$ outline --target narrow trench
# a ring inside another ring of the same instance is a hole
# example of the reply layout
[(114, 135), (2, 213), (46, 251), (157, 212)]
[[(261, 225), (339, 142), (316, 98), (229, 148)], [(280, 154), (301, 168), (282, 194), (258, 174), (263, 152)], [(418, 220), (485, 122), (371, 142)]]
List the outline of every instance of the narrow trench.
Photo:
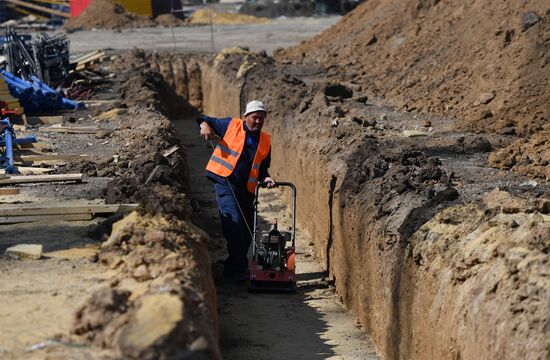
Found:
[[(362, 360), (379, 358), (372, 342), (366, 333), (356, 326), (356, 322), (337, 299), (333, 289), (325, 278), (326, 274), (324, 266), (317, 257), (308, 237), (298, 226), (297, 254), (298, 289), (295, 294), (249, 293), (246, 286), (236, 285), (223, 281), (217, 284), (217, 294), (221, 352), (224, 359), (254, 360), (322, 359), (337, 358)], [(204, 176), (204, 167), (211, 153), (210, 144), (200, 138), (194, 117), (172, 119), (179, 137), (186, 149), (190, 187), (190, 197), (193, 205), (195, 220), (210, 236), (209, 249), (213, 263), (225, 257), (225, 241), (222, 236), (212, 185)], [(274, 218), (290, 220), (287, 207), (281, 197), (289, 195), (274, 189), (260, 199), (264, 224)], [(298, 192), (298, 202), (303, 200)]]

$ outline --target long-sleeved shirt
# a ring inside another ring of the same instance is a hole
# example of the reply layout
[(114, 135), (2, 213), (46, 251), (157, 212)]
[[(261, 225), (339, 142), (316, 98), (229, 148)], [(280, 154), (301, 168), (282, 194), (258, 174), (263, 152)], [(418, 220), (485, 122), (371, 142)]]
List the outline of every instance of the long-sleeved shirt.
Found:
[[(240, 156), (233, 172), (228, 178), (230, 183), (234, 186), (236, 191), (240, 193), (247, 193), (246, 187), (252, 165), (259, 143), (259, 133), (255, 133), (249, 130), (244, 122), (242, 123), (246, 133), (246, 138), (243, 150)], [(231, 118), (215, 118), (202, 115), (196, 120), (200, 127), (201, 122), (206, 122), (219, 137), (223, 138), (231, 121)], [(268, 170), (270, 166), (271, 158), (271, 148), (268, 154), (261, 164), (259, 171), (259, 181), (262, 181), (269, 176)], [(225, 182), (225, 178), (206, 170), (206, 176), (211, 180), (215, 182)]]

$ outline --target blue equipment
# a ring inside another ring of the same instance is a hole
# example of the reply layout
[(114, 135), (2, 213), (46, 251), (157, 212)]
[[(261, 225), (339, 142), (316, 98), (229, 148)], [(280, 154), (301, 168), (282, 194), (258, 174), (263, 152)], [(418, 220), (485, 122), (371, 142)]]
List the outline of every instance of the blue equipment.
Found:
[(34, 75), (31, 76), (32, 83), (24, 80), (6, 71), (2, 71), (1, 74), (5, 81), (11, 94), (18, 99), (26, 111), (31, 112), (43, 112), (69, 109), (74, 110), (85, 109), (84, 102), (79, 102), (64, 98)]
[(16, 138), (15, 132), (10, 122), (9, 118), (5, 118), (7, 119), (0, 120), (0, 146), (4, 146), (4, 153), (0, 155), (0, 168), (3, 168), (7, 174), (19, 174), (17, 167), (14, 165), (13, 146), (17, 144), (22, 144), (33, 143), (37, 142), (37, 138), (33, 136), (22, 138)]

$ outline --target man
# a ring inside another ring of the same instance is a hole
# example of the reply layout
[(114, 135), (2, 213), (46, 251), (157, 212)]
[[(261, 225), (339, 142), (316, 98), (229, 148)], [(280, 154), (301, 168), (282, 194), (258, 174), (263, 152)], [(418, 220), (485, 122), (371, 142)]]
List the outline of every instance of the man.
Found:
[(248, 103), (244, 115), (244, 121), (236, 118), (214, 118), (206, 116), (202, 116), (197, 119), (200, 127), (200, 135), (206, 140), (210, 140), (216, 137), (222, 138), (215, 148), (206, 168), (206, 176), (213, 182), (223, 233), (227, 241), (227, 249), (229, 255), (224, 264), (224, 274), (235, 281), (245, 281), (248, 277), (248, 263), (247, 254), (252, 240), (254, 201), (254, 192), (256, 184), (263, 181), (268, 183), (269, 188), (276, 186), (268, 171), (271, 159), (270, 136), (261, 130), (263, 126), (267, 113), (262, 102), (255, 100)]

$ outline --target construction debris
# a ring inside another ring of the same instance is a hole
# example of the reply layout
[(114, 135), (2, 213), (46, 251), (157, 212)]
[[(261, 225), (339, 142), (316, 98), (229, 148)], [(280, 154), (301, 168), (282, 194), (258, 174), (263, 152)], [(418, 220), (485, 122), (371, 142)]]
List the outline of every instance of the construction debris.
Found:
[(45, 33), (39, 34), (35, 39), (30, 41), (20, 37), (13, 29), (7, 28), (6, 33), (4, 46), (6, 59), (6, 70), (23, 79), (29, 81), (35, 76), (49, 85), (55, 87), (59, 85), (67, 78), (70, 66), (69, 57), (69, 39), (64, 35), (58, 35), (51, 37)]

